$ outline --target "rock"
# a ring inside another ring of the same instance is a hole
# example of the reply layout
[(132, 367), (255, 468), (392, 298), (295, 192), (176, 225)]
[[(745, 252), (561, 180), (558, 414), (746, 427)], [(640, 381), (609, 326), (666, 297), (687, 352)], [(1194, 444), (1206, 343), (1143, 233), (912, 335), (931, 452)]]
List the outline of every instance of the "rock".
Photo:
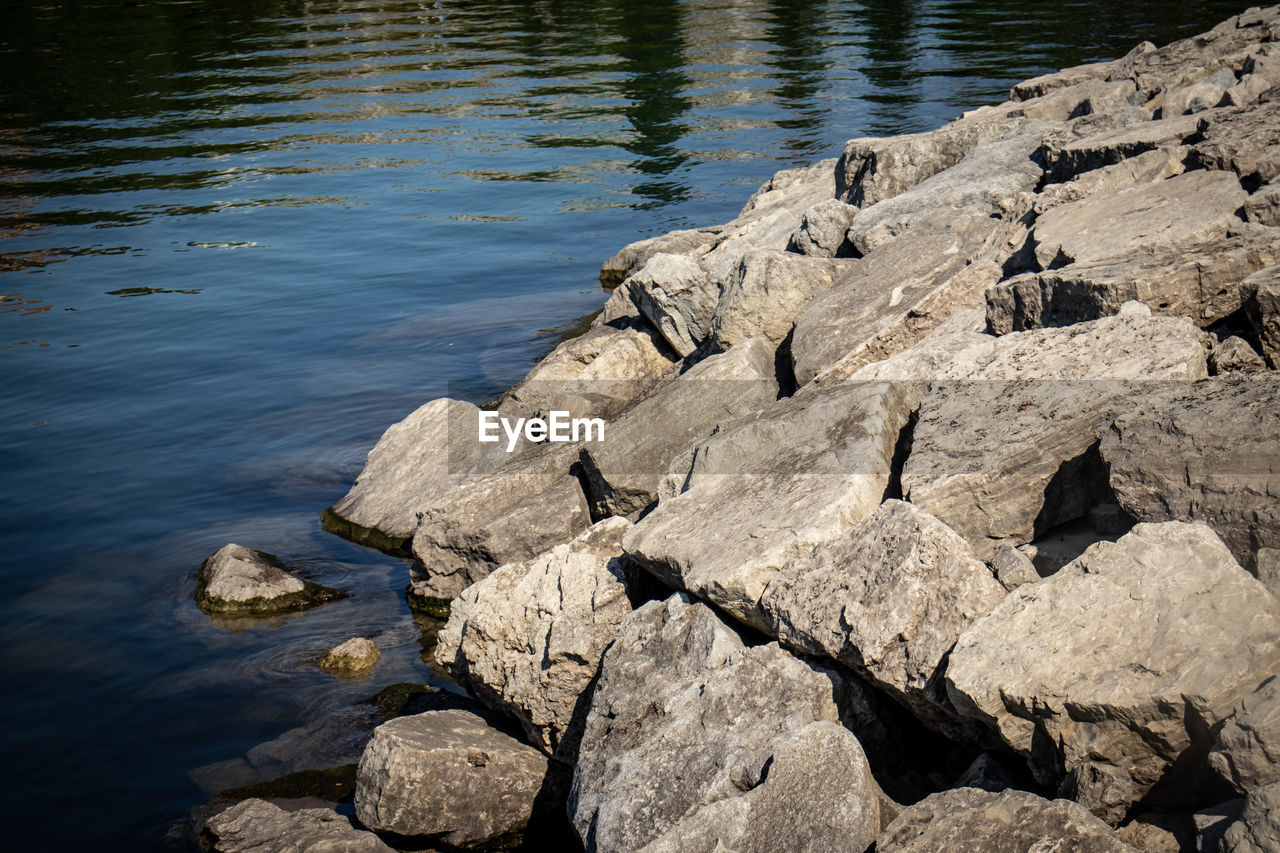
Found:
[(210, 614), (244, 613), (249, 614), (268, 614), (301, 610), (345, 597), (346, 593), (295, 577), (285, 570), (283, 563), (274, 555), (229, 543), (204, 561), (200, 567), (194, 596), (199, 608)]
[(1223, 853), (1272, 853), (1280, 848), (1280, 783), (1275, 783), (1248, 794), (1240, 818), (1226, 829), (1220, 849)]
[(1105, 81), (1117, 63), (1113, 62), (1102, 62), (1070, 67), (1034, 78), (1015, 85), (1010, 91), (1010, 101), (1024, 101), (1043, 96), (1053, 91), (1094, 81)]
[(753, 249), (785, 250), (790, 241), (791, 236), (800, 225), (799, 216), (803, 213), (804, 207), (793, 213), (786, 207), (772, 206), (751, 213), (732, 223), (732, 227), (715, 247), (700, 259), (718, 293), (722, 292), (737, 273), (744, 256)]
[(1240, 819), (1245, 804), (1245, 800), (1237, 798), (1197, 812), (1192, 815), (1196, 832), (1196, 850), (1205, 853), (1220, 853), (1223, 849), (1223, 842), (1227, 829)]
[(1244, 205), (1245, 217), (1247, 221), (1269, 226), (1280, 226), (1280, 184), (1268, 184), (1257, 191), (1248, 198)]
[[(1116, 542), (1099, 542), (1052, 577), (1018, 588), (960, 636), (947, 664), (947, 691), (958, 710), (995, 727), (1008, 745), (1023, 754), (1043, 785), (1079, 770), (1092, 774), (1109, 767), (1113, 791), (1127, 773), (1133, 798), (1146, 797), (1153, 803), (1181, 807), (1202, 794), (1202, 767), (1213, 729), (1241, 698), (1280, 664), (1280, 608), (1255, 580), (1239, 567), (1219, 539), (1203, 524), (1140, 524)], [(1109, 802), (1103, 817), (1116, 821), (1125, 811)]]
[[(411, 569), (411, 593), (421, 605), (430, 606), (453, 597), (500, 565), (530, 559), (571, 538), (591, 524), (584, 493), (571, 469), (576, 464), (577, 448), (571, 445), (546, 445), (515, 455), (498, 470), (472, 476), (424, 508), (411, 547), (420, 564)], [(478, 443), (473, 431), (457, 444)]]
[(662, 502), (624, 538), (624, 549), (638, 563), (667, 584), (710, 600), (735, 618), (760, 628), (768, 625), (757, 605), (768, 583), (792, 555), (837, 536), (872, 513), (882, 501), (889, 483), (891, 462), (899, 435), (917, 404), (920, 388), (911, 383), (867, 383), (836, 386), (778, 402), (747, 422), (709, 438), (695, 448), (681, 494)]
[(330, 809), (306, 809), (298, 811), (287, 811), (260, 799), (246, 799), (211, 818), (205, 825), (204, 848), (219, 853), (394, 853), (374, 833), (355, 829), (348, 818)]
[(852, 254), (852, 247), (847, 244), (846, 234), (853, 219), (858, 214), (858, 208), (836, 198), (828, 198), (808, 208), (801, 217), (801, 225), (792, 236), (788, 246), (789, 251), (809, 256), (827, 258), (846, 257)]
[(603, 263), (599, 279), (606, 289), (616, 288), (629, 276), (643, 268), (653, 256), (660, 253), (697, 256), (707, 253), (719, 238), (725, 226), (715, 226), (707, 228), (679, 230), (632, 243)]
[(1230, 68), (1223, 67), (1206, 79), (1164, 93), (1161, 117), (1170, 117), (1200, 112), (1217, 107), (1222, 103), (1228, 89), (1236, 85), (1237, 78)]
[(1040, 577), (1032, 560), (1015, 547), (1008, 544), (1002, 544), (995, 547), (990, 563), (991, 567), (1001, 585), (1009, 592), (1024, 584), (1038, 581)]
[(1209, 756), (1209, 762), (1215, 771), (1242, 793), (1248, 793), (1280, 781), (1280, 679), (1272, 677), (1244, 699), (1224, 725), (1218, 735), (1218, 740)]
[(825, 199), (834, 198), (837, 158), (830, 158), (808, 166), (778, 171), (753, 194), (739, 214), (740, 219), (750, 214), (772, 208), (782, 208), (797, 216), (805, 210)]
[(1256, 575), (1260, 581), (1274, 596), (1280, 599), (1280, 549), (1260, 548), (1256, 555)]
[(719, 296), (719, 284), (712, 280), (699, 261), (686, 255), (657, 254), (621, 285), (642, 315), (658, 330), (669, 345), (681, 356), (687, 356), (708, 336), (711, 316)]
[(1273, 369), (1280, 369), (1280, 266), (1270, 266), (1244, 278), (1240, 288), (1241, 299), (1260, 342), (1263, 355)]
[(1267, 366), (1263, 360), (1247, 341), (1238, 336), (1232, 336), (1214, 344), (1209, 362), (1212, 372), (1216, 374), (1222, 374), (1231, 372), (1248, 373), (1266, 370)]
[(754, 337), (762, 337), (776, 349), (790, 333), (795, 316), (815, 295), (831, 287), (843, 265), (839, 262), (773, 250), (755, 250), (745, 255), (738, 272), (728, 284), (715, 307), (710, 324), (710, 335), (717, 349), (724, 350)]
[(1126, 301), (1140, 301), (1160, 315), (1185, 316), (1203, 328), (1234, 313), (1244, 305), (1240, 283), (1257, 270), (1280, 263), (1280, 229), (1268, 233), (1236, 235), (1151, 256), (1141, 255), (1070, 265), (1061, 269), (1015, 276), (988, 289), (985, 295), (989, 330), (994, 334), (1056, 326), (1067, 326), (1115, 314)]
[(1232, 68), (1258, 49), (1259, 43), (1271, 40), (1276, 15), (1274, 7), (1264, 10), (1255, 8), (1216, 25), (1211, 31), (1176, 41), (1158, 49), (1153, 48), (1133, 52), (1113, 68), (1110, 79), (1125, 77), (1135, 80), (1140, 92), (1147, 97), (1207, 78), (1222, 68)]
[(600, 659), (624, 617), (631, 612), (621, 560), (621, 536), (632, 526), (623, 518), (609, 518), (595, 525), (573, 540), (532, 560), (503, 566), (462, 593), (453, 603), (448, 623), (439, 634), (434, 658), (461, 685), (490, 704), (507, 710), (520, 722), (531, 741), (549, 754), (572, 758), (585, 709), (580, 702), (596, 674)]
[(1097, 194), (1047, 210), (1037, 219), (1033, 232), (1036, 258), (1042, 270), (1060, 268), (1069, 264), (1176, 251), (1182, 247), (1225, 238), (1247, 196), (1234, 176), (1229, 173), (1198, 171), (1111, 193)]
[(1111, 500), (1104, 474), (1092, 448), (1126, 398), (1142, 393), (1146, 385), (1127, 380), (1195, 380), (1207, 374), (1198, 331), (1186, 319), (1115, 317), (1061, 329), (1017, 333), (997, 338), (966, 333), (940, 339), (864, 369), (853, 377), (860, 380), (932, 379), (934, 385), (922, 401), (900, 483), (907, 500), (933, 515), (969, 541), (979, 559), (989, 559), (998, 543), (1023, 544), (1058, 524), (1086, 515), (1093, 504)]
[(1157, 387), (1128, 406), (1102, 438), (1100, 452), (1109, 469), (1110, 483), (1120, 504), (1134, 518), (1141, 521), (1204, 521), (1221, 537), (1241, 564), (1253, 569), (1257, 548), (1280, 546), (1280, 464), (1280, 419), (1275, 418), (1280, 399), (1280, 375), (1269, 373), (1225, 376), (1184, 386)]
[(401, 421), (389, 427), (369, 453), (366, 464), (349, 492), (324, 514), (324, 528), (359, 543), (402, 556), (409, 554), (409, 542), (417, 525), (417, 512), (425, 505), (444, 496), (472, 475), (501, 465), (507, 456), (493, 445), (459, 441), (457, 437), (476, 433), (479, 409), (470, 403), (441, 397), (422, 406)]
[(997, 106), (988, 106), (965, 112), (953, 125), (963, 125), (977, 121), (992, 121), (1018, 117), (1039, 120), (1062, 121), (1088, 115), (1134, 110), (1141, 110), (1143, 120), (1150, 120), (1150, 114), (1144, 109), (1132, 106), (1130, 100), (1137, 90), (1131, 80), (1110, 81), (1092, 80), (1061, 88), (1024, 100), (1012, 100)]
[(1182, 146), (1154, 149), (1114, 164), (1083, 173), (1066, 182), (1050, 184), (1042, 190), (1035, 203), (1037, 211), (1043, 212), (1060, 204), (1081, 200), (1096, 195), (1104, 195), (1163, 181), (1186, 172), (1184, 162), (1188, 149)]
[(1007, 790), (997, 793), (971, 788), (960, 788), (935, 794), (903, 810), (883, 832), (875, 845), (877, 853), (933, 853), (944, 850), (953, 853), (1035, 853), (1051, 850), (1069, 850), (1073, 853), (1135, 853), (1114, 831), (1079, 805), (1065, 800), (1047, 800), (1023, 791)]
[(360, 762), (355, 793), (356, 814), (362, 823), (375, 831), (431, 839), (455, 846), (471, 846), (508, 839), (527, 825), (547, 770), (547, 759), (540, 752), (488, 726), (481, 718), (467, 712), (449, 710), (398, 718), (378, 726)]
[(711, 434), (717, 425), (730, 423), (773, 402), (777, 397), (773, 348), (757, 337), (743, 341), (726, 352), (701, 361), (610, 426), (603, 442), (585, 443), (580, 452), (583, 484), (595, 517), (636, 514), (648, 506), (657, 498), (658, 487), (672, 460), (694, 443)]
[(589, 853), (612, 851), (795, 851), (833, 849), (862, 850), (873, 842), (879, 826), (879, 793), (855, 736), (838, 725), (832, 680), (772, 644), (749, 648), (706, 607), (675, 595), (664, 602), (649, 602), (626, 618), (605, 657), (590, 708), (569, 804), (570, 815)]
[(347, 640), (334, 647), (319, 658), (317, 662), (319, 667), (336, 675), (349, 677), (366, 675), (376, 666), (382, 654), (372, 640), (364, 637), (356, 637)]
[(1188, 816), (1181, 813), (1158, 811), (1146, 811), (1139, 814), (1116, 830), (1117, 835), (1133, 847), (1145, 853), (1181, 853), (1185, 850), (1196, 850), (1194, 825)]
[(1098, 133), (1068, 139), (1061, 144), (1050, 145), (1045, 152), (1046, 168), (1055, 180), (1065, 181), (1095, 169), (1115, 164), (1152, 150), (1182, 145), (1197, 134), (1200, 122), (1199, 116), (1180, 116), (1155, 121), (1141, 122)]
[(507, 417), (545, 417), (552, 409), (569, 412), (571, 417), (592, 417), (615, 418), (650, 391), (674, 370), (678, 358), (657, 333), (640, 323), (625, 320), (613, 325), (592, 326), (585, 334), (566, 340), (540, 361), (526, 377), (503, 396), (498, 409)]
[(1266, 78), (1259, 74), (1245, 73), (1236, 84), (1228, 88), (1224, 94), (1222, 106), (1248, 106), (1253, 104), (1274, 85), (1273, 81)]
[(924, 721), (945, 730), (954, 716), (938, 683), (939, 671), (957, 637), (973, 620), (986, 614), (1006, 593), (989, 568), (974, 557), (966, 542), (936, 519), (906, 503), (891, 499), (842, 535), (788, 561), (773, 577), (760, 600), (771, 630), (783, 646), (805, 654), (823, 656), (847, 666), (898, 700)]
[(1197, 140), (1192, 146), (1190, 161), (1201, 168), (1233, 171), (1243, 181), (1265, 184), (1280, 176), (1280, 102), (1271, 102), (1248, 107), (1218, 110), (1200, 117), (1197, 126)]
[(1014, 778), (997, 757), (989, 752), (984, 752), (977, 757), (950, 788), (975, 788), (986, 791), (996, 793), (1016, 786)]
[(1005, 121), (972, 123), (959, 126), (948, 126), (932, 132), (881, 138), (861, 138), (848, 141), (835, 169), (835, 197), (858, 208), (865, 208), (910, 189), (928, 178), (958, 163), (977, 146), (1005, 138), (1022, 126), (1024, 120), (1013, 119)]

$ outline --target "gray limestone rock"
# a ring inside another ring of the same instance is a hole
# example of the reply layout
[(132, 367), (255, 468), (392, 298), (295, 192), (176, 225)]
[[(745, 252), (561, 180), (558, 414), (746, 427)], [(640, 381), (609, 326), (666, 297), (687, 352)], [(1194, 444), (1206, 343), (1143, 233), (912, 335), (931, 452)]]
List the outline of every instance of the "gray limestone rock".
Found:
[(210, 614), (268, 614), (300, 610), (345, 597), (340, 591), (298, 578), (286, 571), (279, 559), (273, 555), (234, 544), (228, 544), (204, 561), (200, 566), (195, 593), (195, 600), (201, 609)]
[(355, 794), (356, 814), (364, 825), (376, 831), (438, 840), (455, 847), (508, 840), (527, 825), (547, 770), (547, 758), (538, 751), (492, 728), (475, 714), (449, 710), (398, 718), (378, 726), (360, 761)]
[(1273, 853), (1280, 848), (1280, 783), (1274, 783), (1250, 793), (1246, 799), (1240, 819), (1226, 829), (1220, 849), (1221, 853)]
[(858, 214), (858, 208), (836, 198), (829, 198), (817, 203), (805, 211), (801, 219), (801, 224), (791, 238), (788, 249), (793, 252), (813, 257), (846, 257), (852, 253), (852, 247), (847, 244), (846, 234), (853, 219)]
[(1263, 355), (1273, 369), (1280, 369), (1280, 266), (1269, 266), (1245, 277), (1240, 286), (1240, 296), (1261, 345)]
[(1192, 146), (1191, 161), (1202, 168), (1234, 171), (1239, 178), (1268, 183), (1280, 175), (1280, 102), (1275, 101), (1247, 107), (1216, 110), (1198, 117), (1197, 139)]
[(1009, 591), (1025, 584), (1038, 581), (1040, 577), (1032, 560), (1015, 547), (1006, 543), (997, 546), (993, 551), (990, 563), (992, 569), (1002, 586)]
[[(1096, 774), (1101, 764), (1111, 768), (1104, 785), (1114, 795), (1128, 775), (1130, 796), (1180, 807), (1196, 799), (1213, 728), (1230, 714), (1237, 702), (1280, 665), (1280, 608), (1255, 579), (1238, 566), (1220, 540), (1203, 524), (1140, 524), (1116, 542), (1099, 542), (1052, 577), (1018, 588), (960, 636), (947, 664), (947, 689), (957, 709), (996, 728), (1008, 745), (1026, 756), (1040, 781), (1049, 784), (1077, 771)], [(1093, 801), (1113, 820), (1124, 808), (1093, 785)]]
[(1227, 91), (1237, 84), (1237, 78), (1230, 68), (1222, 67), (1205, 79), (1164, 92), (1161, 110), (1162, 117), (1171, 117), (1180, 115), (1197, 113), (1217, 107), (1222, 104)]
[(1247, 221), (1269, 226), (1280, 226), (1280, 184), (1269, 184), (1260, 188), (1248, 198), (1244, 205), (1245, 217)]
[(1280, 376), (1272, 372), (1253, 374), (1233, 374), (1187, 385), (1160, 386), (1134, 399), (1103, 436), (1099, 450), (1109, 469), (1110, 483), (1123, 509), (1139, 521), (1203, 521), (1216, 531), (1242, 565), (1253, 569), (1257, 549), (1280, 547), (1280, 419), (1275, 415), (1280, 404)]
[(474, 695), (511, 713), (521, 724), (532, 742), (549, 754), (572, 758), (581, 724), (580, 700), (595, 676), (601, 658), (623, 618), (631, 612), (620, 555), (622, 535), (632, 526), (623, 518), (612, 518), (601, 521), (567, 544), (560, 545), (532, 560), (503, 566), (466, 590), (453, 603), (448, 623), (439, 633), (434, 659)]
[(1047, 170), (1058, 181), (1069, 180), (1089, 171), (1114, 164), (1155, 149), (1181, 145), (1197, 135), (1200, 116), (1178, 116), (1155, 121), (1140, 122), (1098, 133), (1069, 138), (1061, 144), (1048, 146), (1045, 154)]
[(1218, 735), (1218, 740), (1209, 756), (1209, 762), (1215, 771), (1242, 793), (1247, 793), (1280, 781), (1280, 679), (1272, 677), (1247, 696), (1223, 726)]
[(1261, 357), (1246, 340), (1238, 336), (1231, 336), (1214, 344), (1209, 363), (1213, 373), (1220, 374), (1233, 372), (1248, 373), (1266, 370), (1266, 364)]
[(717, 349), (724, 350), (751, 338), (763, 337), (776, 349), (790, 333), (795, 316), (814, 296), (831, 287), (840, 275), (842, 262), (772, 250), (755, 250), (745, 255), (737, 273), (728, 284), (714, 310), (710, 325), (710, 335)]
[(356, 829), (348, 818), (330, 809), (309, 809), (287, 811), (260, 799), (246, 799), (209, 819), (204, 828), (203, 848), (220, 853), (394, 853), (375, 833)]
[(639, 271), (630, 276), (622, 285), (641, 314), (658, 330), (669, 345), (682, 357), (691, 353), (708, 336), (711, 314), (719, 297), (719, 285), (710, 278), (700, 261), (689, 255), (655, 254)]
[(654, 255), (661, 253), (698, 257), (710, 250), (726, 226), (714, 226), (706, 228), (679, 230), (631, 243), (602, 264), (600, 275), (601, 283), (607, 288), (615, 288), (631, 275), (643, 268)]
[(834, 198), (837, 158), (831, 158), (808, 166), (778, 171), (752, 195), (739, 214), (739, 219), (755, 212), (781, 207), (798, 216), (801, 212), (825, 199)]
[(365, 637), (354, 637), (340, 643), (323, 654), (317, 661), (319, 667), (333, 674), (344, 677), (354, 677), (366, 675), (374, 669), (381, 658), (381, 652), (373, 641)]

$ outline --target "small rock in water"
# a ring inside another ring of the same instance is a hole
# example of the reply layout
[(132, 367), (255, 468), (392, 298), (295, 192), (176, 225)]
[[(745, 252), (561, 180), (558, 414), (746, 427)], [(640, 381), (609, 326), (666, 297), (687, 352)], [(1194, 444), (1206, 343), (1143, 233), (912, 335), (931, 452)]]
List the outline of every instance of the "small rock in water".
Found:
[(200, 568), (195, 597), (200, 608), (208, 613), (276, 613), (300, 610), (345, 597), (341, 591), (300, 579), (287, 572), (278, 558), (273, 555), (234, 544), (228, 544), (204, 561)]
[(373, 669), (381, 658), (381, 653), (378, 648), (370, 639), (363, 637), (356, 637), (347, 640), (331, 649), (318, 659), (317, 664), (323, 669), (335, 675), (346, 676), (364, 675)]
[(328, 809), (310, 809), (287, 811), (263, 800), (254, 798), (243, 801), (210, 819), (206, 825), (201, 846), (216, 853), (294, 853), (298, 851), (323, 851), (327, 853), (392, 853), (392, 849), (382, 842), (374, 833), (355, 829), (348, 818)]

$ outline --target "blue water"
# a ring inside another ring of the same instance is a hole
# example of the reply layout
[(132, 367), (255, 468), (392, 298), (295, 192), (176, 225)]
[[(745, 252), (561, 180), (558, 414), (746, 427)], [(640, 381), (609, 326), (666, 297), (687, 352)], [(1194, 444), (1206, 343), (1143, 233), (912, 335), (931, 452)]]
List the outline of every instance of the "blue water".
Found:
[[(1001, 100), (1011, 83), (1060, 66), (1121, 55), (1142, 38), (1161, 43), (1208, 28), (1244, 3), (1168, 2), (828, 2), (463, 2), (9, 2), (0, 5), (0, 436), (0, 643), (6, 698), (1, 704), (10, 849), (150, 849), (170, 822), (205, 798), (186, 774), (398, 680), (442, 682), (421, 660), (423, 620), (415, 622), (401, 598), (405, 564), (322, 533), (318, 513), (343, 494), (381, 430), (448, 386), (483, 401), (520, 377), (574, 320), (604, 303), (596, 279), (599, 263), (627, 242), (675, 228), (726, 221), (772, 171), (836, 155), (847, 137), (928, 130), (974, 105)], [(274, 552), (308, 576), (353, 592), (352, 598), (270, 624), (220, 625), (197, 611), (190, 597), (199, 561), (229, 540)], [(335, 682), (308, 661), (336, 640), (377, 633), (386, 657), (365, 683)]]

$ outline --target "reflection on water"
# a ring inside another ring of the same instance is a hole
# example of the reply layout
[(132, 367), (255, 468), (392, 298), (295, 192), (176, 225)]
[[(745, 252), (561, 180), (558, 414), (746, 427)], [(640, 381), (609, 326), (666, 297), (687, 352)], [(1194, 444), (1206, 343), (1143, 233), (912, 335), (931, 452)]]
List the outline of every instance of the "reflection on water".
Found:
[[(0, 30), (0, 373), (5, 379), (0, 438), (6, 452), (0, 502), (0, 627), (8, 701), (0, 706), (6, 766), (25, 810), (10, 826), (19, 847), (145, 849), (202, 794), (186, 775), (395, 681), (441, 682), (428, 657), (437, 624), (411, 618), (401, 598), (405, 565), (322, 533), (318, 512), (342, 495), (383, 428), (447, 386), (488, 400), (605, 298), (595, 283), (599, 263), (627, 242), (666, 230), (727, 220), (772, 171), (834, 155), (846, 137), (926, 130), (976, 104), (999, 100), (1012, 82), (1061, 66), (1123, 54), (1141, 38), (1162, 42), (1203, 29), (1238, 9), (1226, 2), (1028, 3), (1009, 0), (538, 0), (235, 0), (47, 3), (13, 0)], [(191, 597), (198, 562), (230, 541), (270, 551), (352, 598), (272, 622), (225, 624), (198, 612)], [(380, 666), (366, 682), (337, 682), (310, 663), (319, 651), (362, 632), (386, 644)]]

